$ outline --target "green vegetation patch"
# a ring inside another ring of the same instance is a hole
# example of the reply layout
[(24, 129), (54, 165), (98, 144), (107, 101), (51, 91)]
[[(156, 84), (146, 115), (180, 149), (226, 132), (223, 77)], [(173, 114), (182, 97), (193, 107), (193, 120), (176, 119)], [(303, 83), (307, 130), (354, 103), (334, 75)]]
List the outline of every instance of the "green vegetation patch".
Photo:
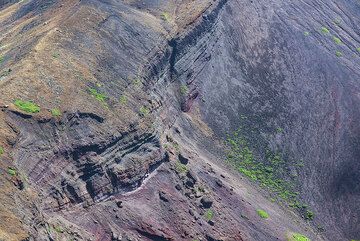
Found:
[(266, 211), (261, 209), (258, 209), (256, 210), (258, 215), (262, 218), (265, 219), (269, 218), (269, 215)]
[(310, 32), (306, 31), (304, 32), (304, 36), (309, 36), (310, 34)]
[(16, 176), (17, 172), (15, 168), (11, 167), (9, 167), (8, 170), (8, 174), (12, 176)]
[(360, 47), (359, 47), (355, 49), (358, 50), (356, 51), (360, 52)]
[(52, 57), (56, 59), (60, 57), (60, 54), (58, 52), (54, 52), (56, 53), (53, 53)]
[(288, 237), (288, 241), (311, 241), (310, 239), (303, 235), (298, 233), (291, 233), (289, 239)]
[(21, 110), (30, 113), (35, 113), (40, 112), (40, 107), (37, 105), (30, 101), (23, 101), (18, 99), (14, 101), (15, 106), (19, 108)]
[(179, 162), (176, 162), (175, 166), (175, 170), (179, 173), (186, 173), (188, 171), (187, 166), (183, 164), (178, 161)]
[(141, 116), (145, 117), (146, 116), (150, 113), (150, 111), (147, 107), (143, 106), (139, 109), (139, 111)]
[(206, 211), (204, 215), (204, 216), (206, 220), (207, 221), (208, 221), (212, 220), (214, 216), (214, 212), (210, 209)]
[(180, 87), (180, 91), (181, 95), (186, 95), (188, 92), (189, 91), (187, 86), (185, 85), (181, 85)]
[(336, 51), (335, 55), (338, 57), (342, 57), (343, 55), (341, 51)]
[(167, 12), (162, 12), (164, 13), (160, 13), (162, 14), (160, 15), (162, 20), (167, 21), (165, 22), (169, 22), (171, 19), (170, 14)]
[(90, 88), (88, 89), (90, 93), (94, 98), (100, 102), (105, 103), (106, 103), (106, 101), (108, 97), (104, 94), (99, 92), (95, 89), (94, 88)]
[(4, 56), (0, 56), (0, 64), (4, 62), (5, 58)]
[(138, 78), (133, 79), (133, 81), (132, 81), (134, 86), (136, 87), (140, 87), (142, 84), (142, 83), (141, 79), (137, 77)]
[(330, 32), (328, 28), (324, 27), (322, 27), (321, 30), (322, 33), (325, 34), (329, 34)]
[(127, 97), (124, 95), (122, 95), (119, 99), (120, 104), (125, 105), (127, 104)]
[(289, 206), (300, 211), (304, 218), (308, 219), (308, 213), (313, 213), (308, 210), (307, 205), (302, 204), (299, 200), (299, 192), (296, 191), (296, 183), (293, 179), (287, 178), (288, 174), (288, 166), (292, 165), (292, 166), (297, 167), (297, 162), (287, 160), (286, 162), (279, 153), (274, 153), (267, 148), (264, 150), (257, 150), (261, 153), (264, 153), (263, 160), (260, 156), (256, 156), (250, 147), (247, 140), (241, 133), (241, 128), (239, 130), (228, 136), (226, 141), (229, 147), (230, 147), (227, 153), (227, 162), (249, 179), (259, 184), (263, 188), (272, 193), (272, 198), (276, 197), (276, 200), (283, 202)]
[(60, 109), (56, 108), (52, 109), (51, 112), (52, 116), (57, 117), (61, 116), (61, 114), (62, 114)]
[(306, 210), (305, 214), (305, 218), (308, 220), (313, 220), (315, 215), (314, 214), (312, 211), (308, 210)]
[(4, 149), (1, 145), (0, 148), (0, 156), (4, 154)]
[(342, 42), (340, 38), (334, 36), (333, 39), (335, 43), (340, 45), (341, 43), (342, 45)]

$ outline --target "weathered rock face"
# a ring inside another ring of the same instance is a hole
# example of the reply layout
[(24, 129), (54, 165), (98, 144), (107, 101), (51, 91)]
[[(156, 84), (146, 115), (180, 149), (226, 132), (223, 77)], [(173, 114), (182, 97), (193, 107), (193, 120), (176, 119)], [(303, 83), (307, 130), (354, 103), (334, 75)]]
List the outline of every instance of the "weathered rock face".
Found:
[[(360, 75), (359, 46), (359, 3), (355, 1), (331, 3), (314, 0), (292, 2), (223, 0), (167, 1), (156, 0), (106, 1), (48, 1), (30, 0), (21, 2), (0, 1), (0, 85), (3, 89), (1, 97), (0, 146), (6, 148), (2, 157), (0, 181), (4, 187), (0, 202), (4, 204), (0, 211), (5, 221), (0, 221), (0, 239), (13, 240), (156, 240), (287, 240), (295, 231), (315, 240), (342, 240), (359, 239), (359, 169), (357, 140), (358, 92)], [(279, 205), (268, 200), (266, 195), (225, 164), (223, 140), (236, 129), (243, 136), (260, 164), (265, 161), (265, 150), (276, 152), (289, 162), (284, 163), (284, 180), (291, 180), (296, 175), (296, 189), (301, 199), (314, 210), (315, 220), (309, 224), (288, 210), (287, 205)], [(30, 100), (41, 107), (40, 113), (26, 113), (13, 104), (15, 99)], [(263, 221), (256, 213), (256, 209), (265, 209), (271, 217)], [(290, 160), (301, 160), (302, 168), (292, 166)], [(60, 116), (50, 114), (59, 108)]]

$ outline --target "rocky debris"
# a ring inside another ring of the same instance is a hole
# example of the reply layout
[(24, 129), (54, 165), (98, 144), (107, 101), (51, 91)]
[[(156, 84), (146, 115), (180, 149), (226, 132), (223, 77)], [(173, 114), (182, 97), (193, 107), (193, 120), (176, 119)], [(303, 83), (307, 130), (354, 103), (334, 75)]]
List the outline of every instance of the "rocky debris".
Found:
[(209, 197), (207, 196), (203, 196), (205, 197), (202, 197), (200, 201), (203, 207), (208, 209), (209, 207), (210, 209), (213, 203), (213, 200)]
[(123, 202), (119, 200), (115, 202), (117, 203), (116, 204), (118, 208), (122, 208), (123, 206)]
[(169, 198), (167, 193), (163, 191), (159, 191), (159, 196), (160, 200), (161, 200), (165, 202), (169, 202)]
[(216, 181), (217, 186), (222, 187), (223, 187), (223, 183), (220, 179), (216, 178), (215, 183)]
[(189, 161), (189, 159), (185, 157), (180, 153), (178, 156), (178, 158), (181, 164), (187, 165)]

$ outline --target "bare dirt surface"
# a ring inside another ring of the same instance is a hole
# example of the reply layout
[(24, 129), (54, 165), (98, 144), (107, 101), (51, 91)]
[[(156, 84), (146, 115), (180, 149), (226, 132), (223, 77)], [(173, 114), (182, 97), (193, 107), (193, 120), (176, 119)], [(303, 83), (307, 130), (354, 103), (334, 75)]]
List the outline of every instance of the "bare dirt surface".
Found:
[[(360, 19), (360, 1), (333, 1), (305, 0), (297, 2), (232, 0), (62, 0), (0, 1), (0, 160), (0, 240), (122, 240), (223, 240), (253, 241), (290, 240), (293, 233), (300, 233), (312, 240), (350, 241), (360, 239), (359, 141)], [(277, 198), (282, 194), (271, 192), (263, 182), (249, 180), (250, 175), (242, 169), (235, 168), (227, 161), (229, 146), (223, 142), (236, 131), (247, 143), (247, 147), (258, 164), (266, 163), (266, 153), (272, 152), (281, 157), (282, 181), (291, 184), (302, 208)], [(18, 100), (31, 102), (41, 108), (32, 113), (16, 105)], [(265, 210), (269, 217), (261, 219), (258, 209)]]

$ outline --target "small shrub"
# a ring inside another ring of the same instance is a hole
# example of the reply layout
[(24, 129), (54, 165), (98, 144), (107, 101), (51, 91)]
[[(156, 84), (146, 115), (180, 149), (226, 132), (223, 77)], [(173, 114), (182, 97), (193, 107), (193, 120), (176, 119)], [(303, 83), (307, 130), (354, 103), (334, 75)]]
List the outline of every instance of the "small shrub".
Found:
[(62, 227), (58, 226), (54, 227), (54, 230), (58, 233), (63, 233), (64, 231)]
[(303, 235), (298, 233), (292, 233), (288, 239), (288, 241), (311, 241), (310, 239)]
[(305, 219), (309, 220), (313, 220), (315, 215), (314, 214), (312, 211), (308, 210), (306, 210), (305, 217)]
[(277, 127), (276, 130), (277, 133), (282, 133), (284, 131), (283, 128), (279, 127)]
[(338, 51), (336, 51), (335, 55), (338, 57), (342, 57), (343, 53), (342, 55), (342, 52)]
[(4, 71), (0, 74), (0, 78), (8, 76), (12, 71), (10, 68), (9, 69)]
[(4, 56), (0, 56), (0, 64), (4, 62), (5, 58)]
[(54, 53), (53, 53), (52, 57), (56, 59), (60, 57), (60, 54), (56, 52)]
[(188, 92), (189, 91), (187, 86), (185, 85), (181, 85), (180, 90), (181, 95), (186, 95)]
[(207, 210), (204, 216), (205, 216), (206, 221), (209, 221), (213, 219), (214, 213), (210, 208), (209, 210)]
[(60, 109), (56, 108), (52, 109), (51, 112), (52, 116), (57, 117), (61, 116), (62, 113), (61, 113)]
[(176, 162), (175, 166), (175, 170), (179, 173), (186, 173), (188, 169), (187, 170), (187, 166), (183, 164), (178, 161), (179, 162)]
[(1, 145), (0, 148), (0, 156), (4, 154), (4, 149)]
[(12, 176), (16, 176), (17, 173), (15, 168), (11, 167), (9, 167), (8, 170), (8, 174)]
[(331, 32), (327, 29), (329, 28), (323, 27), (322, 26), (321, 31), (323, 34), (328, 34)]
[(119, 99), (120, 104), (125, 105), (127, 104), (127, 97), (124, 95), (122, 95)]
[(341, 38), (340, 40), (339, 38), (334, 36), (333, 39), (335, 43), (340, 45), (341, 44), (342, 44)]
[(142, 82), (140, 78), (135, 78), (133, 81), (133, 85), (136, 87), (140, 87), (142, 84)]
[(359, 46), (356, 50), (359, 52), (360, 52), (360, 48)]
[(139, 111), (141, 116), (145, 116), (144, 117), (148, 115), (150, 112), (150, 111), (147, 107), (143, 106), (142, 106)]
[(16, 107), (17, 107), (21, 110), (30, 113), (35, 113), (40, 112), (40, 107), (32, 102), (28, 101), (23, 101), (18, 99), (17, 101), (16, 99), (14, 103)]
[(94, 88), (90, 88), (88, 89), (90, 93), (94, 98), (103, 103), (105, 103), (108, 97), (104, 94), (99, 92), (95, 89)]
[(162, 14), (160, 15), (162, 20), (167, 21), (165, 22), (169, 22), (171, 19), (170, 14), (166, 12), (162, 12), (164, 13), (160, 13)]
[(261, 209), (257, 209), (257, 213), (261, 218), (265, 219), (269, 218), (269, 214), (265, 211)]
[(307, 31), (305, 31), (304, 34), (304, 36), (309, 36), (311, 34)]

